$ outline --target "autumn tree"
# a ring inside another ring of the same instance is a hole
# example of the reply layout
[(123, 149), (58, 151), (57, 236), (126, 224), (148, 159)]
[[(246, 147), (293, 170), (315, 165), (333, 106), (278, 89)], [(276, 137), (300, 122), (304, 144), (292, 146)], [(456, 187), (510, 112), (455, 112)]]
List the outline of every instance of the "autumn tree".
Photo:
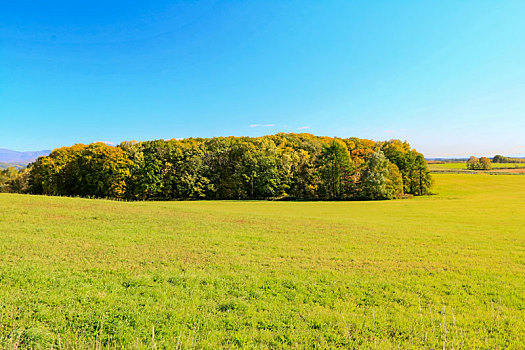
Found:
[(132, 162), (122, 148), (109, 146), (104, 143), (92, 143), (78, 152), (80, 153), (64, 166), (61, 170), (62, 184), (63, 188), (59, 188), (59, 192), (68, 195), (74, 195), (100, 197), (125, 198), (127, 183), (130, 177), (130, 169)]
[(70, 147), (63, 147), (55, 149), (47, 156), (38, 158), (34, 163), (30, 165), (30, 169), (28, 179), (28, 187), (30, 193), (52, 195), (66, 195), (68, 191), (65, 184), (66, 179), (64, 178), (62, 169), (81, 155), (81, 151), (88, 146), (81, 144), (76, 144)]
[(481, 170), (491, 170), (492, 168), (492, 163), (490, 159), (486, 157), (481, 157), (479, 160), (479, 166)]
[(471, 156), (467, 161), (466, 165), (468, 170), (479, 170), (480, 165), (479, 160), (477, 157), (473, 156)]

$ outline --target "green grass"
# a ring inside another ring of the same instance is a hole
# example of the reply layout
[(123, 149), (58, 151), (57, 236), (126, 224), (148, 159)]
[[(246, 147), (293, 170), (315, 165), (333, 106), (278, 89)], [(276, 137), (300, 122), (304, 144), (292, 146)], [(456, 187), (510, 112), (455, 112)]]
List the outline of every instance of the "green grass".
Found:
[(525, 176), (436, 174), (436, 196), (384, 202), (274, 202), (259, 201), (129, 202), (1, 194), (0, 202), (0, 343), (6, 348), (182, 348), (426, 348), (521, 348), (525, 342)]
[[(467, 169), (465, 162), (456, 162), (454, 163), (431, 163), (428, 165), (430, 170), (456, 170)], [(525, 167), (525, 163), (492, 163), (492, 169), (506, 169), (523, 168)]]

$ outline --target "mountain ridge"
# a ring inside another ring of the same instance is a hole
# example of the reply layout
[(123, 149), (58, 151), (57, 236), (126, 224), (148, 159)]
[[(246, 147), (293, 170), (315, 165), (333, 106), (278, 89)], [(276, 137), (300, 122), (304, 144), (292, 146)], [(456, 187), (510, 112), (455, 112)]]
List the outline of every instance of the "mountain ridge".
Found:
[(28, 164), (32, 162), (38, 158), (38, 157), (48, 155), (52, 150), (28, 151), (16, 151), (4, 148), (0, 148), (0, 162), (7, 163), (17, 163)]

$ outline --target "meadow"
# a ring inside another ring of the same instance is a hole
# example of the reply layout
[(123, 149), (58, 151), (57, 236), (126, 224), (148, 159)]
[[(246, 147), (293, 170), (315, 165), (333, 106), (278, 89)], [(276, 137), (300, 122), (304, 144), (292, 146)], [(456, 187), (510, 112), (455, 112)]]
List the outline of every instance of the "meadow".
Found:
[(328, 202), (213, 201), (132, 202), (6, 194), (0, 194), (0, 344), (6, 349), (21, 348), (125, 348), (152, 349), (191, 348), (413, 348), (522, 348), (525, 341), (525, 176), (500, 175), (434, 174), (436, 195), (394, 201)]
[[(450, 163), (430, 163), (428, 166), (431, 171), (440, 170), (467, 170), (466, 162), (452, 162)], [(525, 168), (525, 163), (492, 163), (492, 168), (497, 170), (498, 169), (521, 169)]]

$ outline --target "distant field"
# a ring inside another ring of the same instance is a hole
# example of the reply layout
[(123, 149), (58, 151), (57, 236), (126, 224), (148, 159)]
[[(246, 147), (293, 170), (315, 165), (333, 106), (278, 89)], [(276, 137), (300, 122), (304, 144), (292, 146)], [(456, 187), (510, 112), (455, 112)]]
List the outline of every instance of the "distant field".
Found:
[(26, 165), (27, 164), (19, 163), (10, 163), (0, 162), (0, 170), (6, 169), (9, 167), (13, 167), (17, 169), (21, 169), (25, 167)]
[(382, 202), (268, 202), (264, 201), (126, 202), (0, 194), (0, 343), (6, 348), (139, 348), (315, 348), (509, 348), (520, 349), (525, 343), (525, 176), (500, 175), (435, 174), (437, 196)]
[[(466, 163), (464, 162), (459, 162), (457, 163), (443, 163), (441, 164), (431, 163), (428, 165), (430, 170), (458, 170), (462, 169), (467, 170)], [(525, 169), (525, 163), (493, 163), (492, 165), (493, 169), (508, 169), (521, 168)]]

